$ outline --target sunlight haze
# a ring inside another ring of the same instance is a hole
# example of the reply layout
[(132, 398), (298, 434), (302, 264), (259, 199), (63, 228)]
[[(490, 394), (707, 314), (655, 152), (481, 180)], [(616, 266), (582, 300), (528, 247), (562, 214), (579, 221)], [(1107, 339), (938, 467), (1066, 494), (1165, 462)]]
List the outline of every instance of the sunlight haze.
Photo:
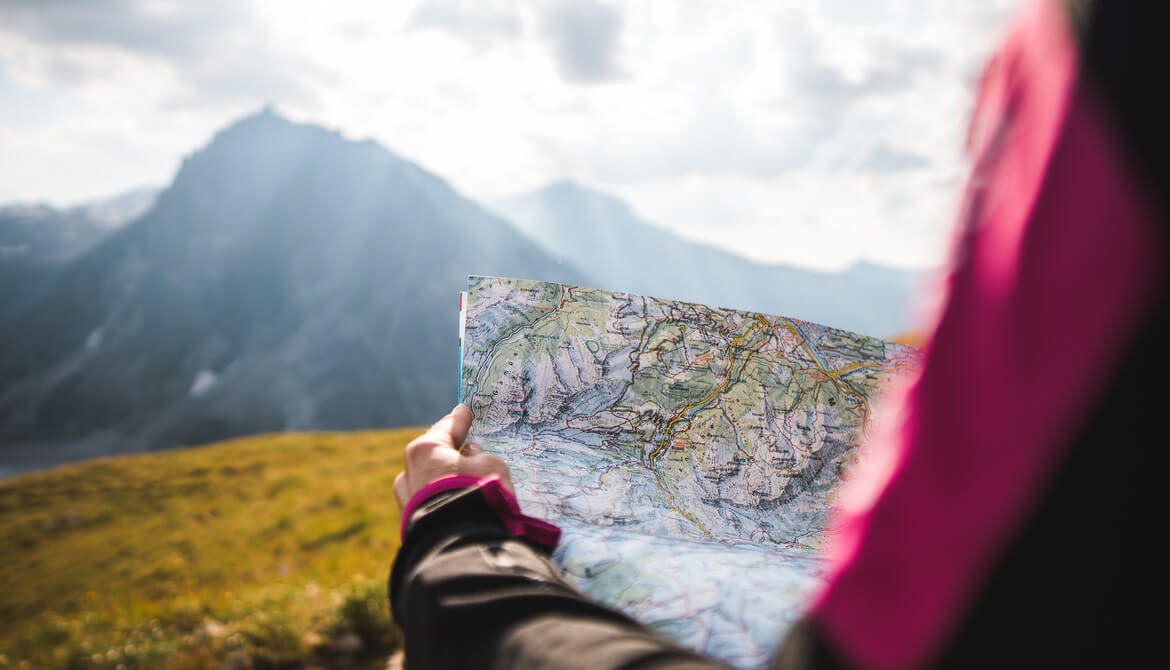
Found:
[(140, 186), (167, 184), (184, 156), (205, 144), (216, 130), (268, 104), (297, 121), (320, 123), (353, 138), (368, 138), (438, 174), (472, 198), (497, 199), (567, 178), (623, 197), (643, 218), (695, 239), (762, 261), (837, 270), (859, 260), (923, 269), (940, 264), (964, 175), (963, 135), (979, 70), (1018, 3), (1014, 0), (947, 2), (940, 0), (826, 0), (819, 2), (599, 2), (595, 0), (364, 2), (309, 2), (118, 0), (43, 2), (0, 0), (0, 201), (70, 204)]

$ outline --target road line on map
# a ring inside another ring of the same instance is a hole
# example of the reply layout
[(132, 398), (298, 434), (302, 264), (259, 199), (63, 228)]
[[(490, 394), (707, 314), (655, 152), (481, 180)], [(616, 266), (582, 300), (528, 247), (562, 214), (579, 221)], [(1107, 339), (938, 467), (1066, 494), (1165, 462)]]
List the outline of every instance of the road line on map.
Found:
[(758, 318), (744, 334), (732, 340), (729, 346), (729, 364), (723, 381), (703, 399), (685, 407), (677, 413), (675, 417), (669, 422), (665, 430), (665, 435), (657, 448), (649, 454), (648, 459), (652, 470), (660, 454), (665, 449), (669, 450), (667, 446), (671, 438), (671, 431), (676, 423), (689, 411), (695, 408), (703, 406), (716, 396), (729, 383), (736, 362), (734, 356), (734, 347), (748, 337), (762, 323), (768, 323)]

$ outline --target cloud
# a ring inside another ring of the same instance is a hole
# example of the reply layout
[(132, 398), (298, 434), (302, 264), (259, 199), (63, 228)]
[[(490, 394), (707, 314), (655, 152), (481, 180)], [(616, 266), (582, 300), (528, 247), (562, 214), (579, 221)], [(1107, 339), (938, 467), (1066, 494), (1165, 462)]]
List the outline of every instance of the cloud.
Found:
[(837, 106), (851, 103), (865, 97), (889, 94), (907, 90), (923, 75), (938, 71), (943, 58), (934, 50), (905, 48), (889, 44), (878, 43), (867, 48), (869, 58), (856, 77), (849, 77), (840, 69), (819, 58), (815, 49), (810, 52), (812, 56), (797, 60), (791, 72), (792, 93), (801, 95), (805, 100), (829, 106)]
[[(620, 192), (655, 222), (759, 259), (837, 268), (858, 258), (918, 266), (937, 263), (945, 245), (964, 162), (961, 139), (970, 104), (971, 82), (963, 75), (994, 46), (995, 34), (972, 35), (964, 18), (953, 18), (947, 3), (886, 3), (873, 19), (844, 25), (827, 17), (818, 3), (776, 2), (740, 9), (725, 5), (726, 10), (657, 27), (644, 39), (644, 24), (630, 22), (630, 32), (640, 37), (627, 54), (636, 84), (650, 87), (661, 102), (644, 99), (625, 108), (624, 118), (643, 117), (635, 128), (615, 120), (566, 154), (587, 157), (567, 163), (564, 174)], [(671, 65), (654, 73), (652, 84), (643, 65), (666, 53)], [(998, 3), (1001, 22), (1011, 1)], [(653, 40), (653, 49), (639, 50), (645, 39)]]
[(540, 24), (543, 34), (550, 42), (561, 74), (567, 81), (579, 83), (598, 82), (617, 77), (621, 74), (616, 62), (618, 42), (622, 26), (622, 17), (616, 9), (595, 0), (551, 0), (541, 5)]
[(771, 92), (770, 104), (777, 106), (799, 105), (817, 113), (836, 112), (867, 97), (886, 96), (909, 90), (924, 78), (944, 73), (945, 58), (937, 47), (900, 44), (887, 34), (865, 29), (845, 29), (824, 24), (824, 17), (812, 17), (803, 9), (790, 6), (778, 10), (770, 29), (757, 36), (762, 46), (758, 49), (759, 70), (751, 85), (762, 92)]
[[(946, 52), (933, 43), (909, 39), (887, 29), (833, 24), (802, 3), (792, 2), (740, 11), (718, 12), (686, 26), (657, 25), (654, 32), (627, 47), (628, 73), (606, 101), (586, 106), (593, 133), (568, 139), (537, 130), (544, 146), (574, 144), (564, 153), (569, 177), (628, 183), (698, 176), (772, 180), (795, 171), (815, 169), (871, 171), (880, 165), (891, 170), (908, 170), (911, 156), (928, 160), (941, 150), (959, 154), (959, 145), (944, 137), (932, 148), (921, 147), (926, 135), (910, 123), (926, 98), (938, 103), (929, 113), (932, 131), (951, 110), (946, 105), (958, 94), (960, 101), (968, 93), (947, 62)], [(636, 23), (630, 29), (640, 35), (647, 27)], [(962, 111), (955, 114), (954, 125), (962, 125)], [(879, 138), (887, 144), (881, 149), (872, 149)], [(889, 154), (897, 147), (900, 161)]]
[(139, 69), (152, 61), (171, 68), (173, 75), (169, 83), (158, 81), (159, 86), (174, 89), (165, 99), (168, 109), (196, 104), (212, 107), (234, 102), (256, 103), (274, 101), (313, 106), (317, 100), (310, 80), (322, 70), (266, 47), (263, 28), (243, 3), (226, 0), (202, 0), (198, 2), (131, 0), (0, 0), (0, 34), (16, 35), (27, 45), (24, 63), (36, 79), (70, 87), (103, 82), (128, 62)]
[(521, 31), (521, 23), (515, 3), (489, 0), (426, 0), (415, 8), (408, 21), (407, 30), (436, 29), (443, 30), (476, 46), (483, 46), (501, 39), (517, 38)]
[[(312, 109), (320, 104), (320, 94), (307, 75), (313, 74), (315, 69), (310, 66), (275, 57), (261, 50), (252, 51), (245, 48), (224, 59), (218, 59), (186, 69), (178, 90), (165, 98), (164, 105), (167, 109), (220, 108), (226, 105), (234, 107), (234, 103), (257, 105), (261, 103), (277, 103)], [(315, 70), (316, 76), (327, 77), (329, 72), (322, 70)]]
[(895, 148), (884, 142), (878, 142), (862, 159), (856, 166), (863, 171), (881, 173), (898, 172), (925, 168), (931, 165), (930, 161), (923, 156), (914, 152)]
[(620, 193), (657, 223), (770, 260), (835, 267), (857, 256), (918, 265), (933, 263), (928, 232), (949, 230), (951, 197), (963, 171), (961, 147), (974, 73), (993, 46), (1004, 17), (1020, 0), (955, 3), (950, 0), (772, 0), (657, 2), (606, 0), (350, 0), (339, 3), (251, 0), (0, 0), (0, 116), (0, 196), (66, 202), (165, 179), (174, 162), (234, 118), (269, 101), (298, 120), (333, 126), (354, 137), (370, 137), (442, 175), (468, 195), (504, 195), (566, 176)]
[(623, 15), (619, 10), (596, 0), (528, 0), (521, 2), (505, 0), (424, 0), (412, 11), (406, 26), (407, 32), (430, 29), (439, 30), (480, 48), (506, 41), (521, 41), (534, 35), (525, 28), (535, 23), (536, 32), (551, 51), (557, 70), (565, 81), (576, 84), (600, 82), (618, 77), (622, 73), (617, 64), (618, 42), (623, 24)]
[(206, 53), (210, 41), (225, 29), (241, 22), (244, 17), (238, 9), (238, 4), (219, 0), (205, 0), (198, 3), (169, 2), (151, 3), (141, 0), (0, 0), (0, 30), (11, 32), (49, 44), (68, 46), (110, 47), (159, 57), (175, 63), (191, 63)]

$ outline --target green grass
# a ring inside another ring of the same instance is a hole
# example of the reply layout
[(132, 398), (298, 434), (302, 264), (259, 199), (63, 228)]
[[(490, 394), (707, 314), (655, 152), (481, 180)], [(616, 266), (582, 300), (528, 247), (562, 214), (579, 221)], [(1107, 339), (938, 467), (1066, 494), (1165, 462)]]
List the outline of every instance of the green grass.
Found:
[(398, 512), (391, 485), (402, 464), (402, 448), (419, 429), (374, 432), (281, 434), (245, 438), (203, 447), (88, 461), (0, 481), (0, 668), (220, 668), (229, 657), (257, 668), (379, 667), (400, 642), (387, 611), (384, 581), (398, 545)]

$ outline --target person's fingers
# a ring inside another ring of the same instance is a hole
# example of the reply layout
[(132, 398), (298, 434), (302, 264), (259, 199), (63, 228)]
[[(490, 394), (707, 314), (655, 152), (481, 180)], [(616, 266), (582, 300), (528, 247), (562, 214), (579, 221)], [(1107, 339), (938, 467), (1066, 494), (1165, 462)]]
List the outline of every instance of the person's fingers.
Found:
[(465, 456), (473, 456), (479, 453), (484, 453), (484, 450), (481, 445), (475, 442), (466, 442), (460, 450), (460, 453)]
[(446, 438), (441, 438), (430, 432), (428, 432), (416, 438), (406, 445), (404, 449), (404, 462), (407, 468), (410, 469), (411, 464), (422, 462), (428, 459), (430, 454), (434, 449), (443, 447), (452, 448), (454, 447), (446, 442)]
[(450, 431), (450, 436), (454, 445), (461, 445), (466, 441), (471, 425), (473, 417), (470, 408), (462, 404), (458, 404), (451, 412), (452, 420)]
[(433, 436), (442, 441), (448, 441), (452, 448), (457, 448), (465, 442), (471, 424), (472, 418), (471, 410), (466, 406), (461, 404), (455, 407), (450, 413), (440, 419), (428, 430), (428, 434)]
[(407, 464), (431, 459), (431, 453), (437, 448), (446, 448), (458, 451), (465, 440), (470, 426), (470, 410), (465, 406), (459, 405), (448, 414), (441, 418), (425, 432), (414, 439), (405, 447), (405, 457)]
[(481, 451), (464, 457), (459, 467), (462, 473), (482, 478), (492, 475), (498, 475), (503, 485), (510, 490), (514, 490), (512, 484), (509, 471), (504, 461), (495, 455)]
[(510, 475), (509, 469), (505, 468), (501, 472), (497, 472), (500, 478), (501, 483), (505, 488), (515, 494), (515, 492)]
[(505, 488), (514, 494), (515, 490), (510, 475), (510, 471), (505, 467), (499, 474), (501, 483)]
[(394, 481), (393, 488), (394, 493), (399, 505), (403, 509), (408, 501), (407, 490), (407, 481), (405, 471), (397, 475)]

